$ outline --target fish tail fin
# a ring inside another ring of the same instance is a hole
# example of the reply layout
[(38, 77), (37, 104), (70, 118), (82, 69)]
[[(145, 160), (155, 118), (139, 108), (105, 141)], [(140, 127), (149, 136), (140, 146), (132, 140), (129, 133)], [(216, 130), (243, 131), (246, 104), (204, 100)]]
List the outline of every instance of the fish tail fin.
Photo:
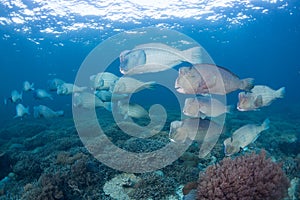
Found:
[(188, 62), (192, 64), (202, 63), (202, 56), (203, 52), (202, 47), (195, 47), (182, 51), (182, 55), (185, 59)]
[(275, 94), (277, 98), (284, 98), (285, 94), (285, 87), (282, 87), (276, 91)]
[(145, 88), (150, 89), (154, 89), (154, 88), (156, 84), (156, 82), (154, 81), (148, 81), (150, 82), (145, 82), (143, 86)]
[(266, 119), (265, 119), (261, 126), (263, 130), (265, 130), (269, 129), (270, 120), (268, 118)]
[(58, 111), (56, 111), (57, 116), (64, 116), (64, 111), (62, 110)]
[(242, 78), (240, 87), (239, 89), (247, 91), (250, 91), (254, 86), (254, 79), (252, 78), (245, 78), (247, 79), (243, 79)]

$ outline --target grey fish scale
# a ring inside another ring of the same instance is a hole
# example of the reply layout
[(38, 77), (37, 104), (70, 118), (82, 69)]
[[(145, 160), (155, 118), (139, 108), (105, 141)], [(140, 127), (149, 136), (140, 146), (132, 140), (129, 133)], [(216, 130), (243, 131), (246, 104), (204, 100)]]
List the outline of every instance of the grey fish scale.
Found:
[(211, 88), (212, 91), (219, 90), (221, 89), (220, 86), (224, 85), (224, 89), (226, 92), (227, 93), (231, 92), (237, 89), (239, 89), (241, 82), (238, 76), (234, 74), (226, 69), (222, 67), (217, 66), (210, 64), (198, 64), (200, 65), (195, 65), (196, 69), (199, 69), (200, 72), (204, 70), (212, 70), (208, 68), (215, 68), (218, 72), (219, 70), (220, 76), (223, 78), (220, 80), (215, 80), (217, 81), (215, 87)]
[[(235, 140), (239, 141), (240, 146), (243, 148), (249, 144), (249, 141), (251, 141), (250, 143), (255, 139), (260, 132), (261, 132), (262, 128), (261, 126), (254, 125), (250, 124), (252, 125), (247, 125), (243, 127), (242, 127), (235, 132), (232, 136), (233, 140)], [(244, 132), (243, 133), (243, 134), (240, 133)]]

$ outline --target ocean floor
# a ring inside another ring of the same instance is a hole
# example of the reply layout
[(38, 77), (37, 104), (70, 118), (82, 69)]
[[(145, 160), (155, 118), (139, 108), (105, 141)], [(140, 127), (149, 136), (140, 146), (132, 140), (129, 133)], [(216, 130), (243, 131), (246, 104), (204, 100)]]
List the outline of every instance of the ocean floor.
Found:
[[(220, 137), (218, 142), (208, 156), (204, 158), (198, 158), (199, 147), (195, 141), (181, 157), (170, 165), (153, 172), (131, 174), (109, 168), (93, 157), (84, 146), (77, 133), (72, 117), (65, 117), (48, 120), (27, 118), (13, 120), (0, 129), (0, 200), (9, 199), (33, 199), (37, 200), (54, 199), (90, 200), (95, 199), (161, 199), (183, 199), (182, 189), (186, 184), (197, 181), (200, 172), (205, 171), (206, 167), (220, 161), (225, 157), (223, 142), (233, 131), (242, 126), (250, 123), (259, 124), (266, 118), (270, 119), (270, 129), (263, 132), (256, 142), (249, 145), (248, 150), (234, 155), (235, 157), (265, 149), (268, 157), (277, 162), (281, 162), (283, 170), (291, 182), (293, 179), (294, 190), (290, 190), (290, 199), (300, 199), (299, 183), (300, 173), (300, 111), (300, 106), (293, 106), (265, 108), (263, 112), (240, 112), (236, 111), (226, 116), (226, 130)], [(134, 138), (124, 134), (112, 120), (109, 113), (101, 111), (101, 126), (112, 142), (122, 148), (132, 152), (149, 152), (161, 148), (170, 142), (168, 135), (168, 126), (151, 138), (143, 139)], [(179, 115), (171, 112), (169, 120), (176, 119)]]

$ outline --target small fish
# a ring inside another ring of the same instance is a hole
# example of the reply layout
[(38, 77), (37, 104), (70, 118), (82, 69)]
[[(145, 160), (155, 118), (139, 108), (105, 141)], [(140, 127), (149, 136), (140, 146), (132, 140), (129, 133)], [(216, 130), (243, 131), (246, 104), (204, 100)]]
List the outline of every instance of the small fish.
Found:
[(227, 138), (224, 142), (224, 152), (226, 156), (230, 156), (234, 154), (239, 152), (244, 149), (250, 144), (256, 141), (262, 131), (267, 130), (269, 127), (269, 123), (270, 123), (269, 119), (266, 119), (261, 125), (249, 124), (243, 126), (235, 131), (230, 138)]
[(112, 92), (107, 90), (96, 90), (94, 93), (98, 98), (105, 102), (112, 101), (117, 101), (128, 98), (128, 94), (112, 94)]
[(179, 74), (176, 80), (175, 84), (175, 88), (179, 93), (188, 94), (215, 94), (224, 95), (228, 93), (232, 92), (238, 89), (249, 91), (253, 88), (253, 79), (251, 78), (244, 79), (240, 79), (234, 74), (228, 70), (224, 68), (211, 64), (196, 64), (191, 67), (181, 67), (179, 70)]
[(95, 89), (98, 90), (109, 90), (109, 89), (119, 78), (119, 77), (111, 73), (107, 72), (102, 72), (95, 75), (90, 76), (90, 86)]
[(135, 93), (147, 88), (149, 89), (153, 88), (156, 83), (157, 82), (151, 81), (147, 82), (143, 82), (133, 78), (129, 77), (121, 77), (115, 84), (110, 87), (110, 91), (115, 94), (130, 94)]
[(83, 92), (79, 93), (74, 93), (73, 98), (73, 106), (75, 107), (79, 107), (87, 109), (91, 109), (100, 107), (104, 107), (106, 110), (111, 111), (111, 103), (109, 102), (104, 102), (93, 94), (91, 93), (86, 92)]
[(42, 89), (36, 89), (34, 93), (34, 97), (37, 99), (44, 99), (49, 98), (47, 99), (53, 100), (53, 99), (52, 95), (47, 92), (46, 90)]
[(88, 88), (86, 87), (79, 87), (73, 84), (69, 83), (64, 83), (60, 85), (57, 88), (57, 94), (60, 95), (69, 95), (73, 93), (79, 93), (84, 91)]
[(34, 118), (44, 118), (48, 119), (49, 118), (53, 118), (57, 117), (62, 116), (64, 115), (64, 111), (62, 110), (58, 111), (54, 111), (48, 107), (43, 105), (38, 105), (40, 106), (35, 106), (33, 107), (34, 111)]
[(222, 126), (218, 124), (213, 121), (206, 119), (192, 118), (188, 118), (181, 121), (173, 121), (170, 125), (169, 138), (172, 142), (179, 143), (184, 143), (195, 140), (199, 145), (201, 144), (199, 155), (200, 158), (204, 158), (211, 150), (217, 142), (220, 135), (224, 131)]
[(66, 82), (62, 80), (57, 78), (55, 78), (48, 81), (48, 89), (51, 91), (57, 91), (57, 87), (63, 84), (64, 83)]
[(137, 104), (133, 103), (126, 104), (121, 102), (122, 101), (118, 101), (117, 105), (118, 105), (119, 110), (120, 114), (124, 116), (124, 119), (127, 119), (129, 117), (138, 119), (141, 118), (147, 118), (149, 117), (149, 113), (141, 106)]
[(21, 104), (17, 104), (16, 107), (16, 116), (15, 114), (14, 118), (18, 118), (19, 116), (21, 118), (25, 115), (30, 115), (29, 111), (29, 107), (25, 107)]
[(28, 81), (24, 81), (23, 86), (23, 91), (30, 91), (34, 90), (34, 83), (31, 83), (31, 85)]
[(147, 44), (143, 44), (135, 47), (134, 49), (121, 52), (120, 56), (120, 72), (123, 74), (141, 74), (146, 73), (163, 71), (171, 68), (183, 62), (188, 62), (192, 64), (201, 63), (202, 61), (203, 49), (200, 47), (195, 47), (182, 51), (164, 44), (160, 43), (149, 43)]
[(11, 93), (11, 95), (9, 99), (14, 103), (17, 103), (22, 101), (22, 94), (24, 93), (20, 92), (20, 94), (17, 90), (13, 90)]
[(267, 86), (261, 85), (257, 85), (248, 93), (242, 92), (238, 94), (239, 101), (237, 105), (237, 109), (240, 111), (245, 111), (256, 110), (261, 107), (269, 106), (275, 99), (279, 98), (283, 98), (285, 93), (285, 87), (281, 87), (280, 89), (276, 90), (271, 89)]
[(187, 98), (184, 105), (183, 112), (186, 115), (192, 117), (199, 117), (203, 118), (208, 117), (217, 117), (225, 113), (230, 113), (230, 111), (232, 107), (224, 105), (222, 102), (214, 98), (208, 96), (204, 97), (203, 95), (202, 97), (198, 96), (200, 97), (191, 98)]

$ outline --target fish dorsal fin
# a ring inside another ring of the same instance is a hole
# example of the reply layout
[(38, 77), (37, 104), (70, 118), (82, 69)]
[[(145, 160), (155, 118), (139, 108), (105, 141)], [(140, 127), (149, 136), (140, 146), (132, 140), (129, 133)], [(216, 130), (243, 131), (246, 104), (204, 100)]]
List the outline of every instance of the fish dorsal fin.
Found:
[(218, 65), (207, 63), (203, 64), (199, 64), (202, 65), (209, 65), (213, 67), (217, 67), (225, 71), (238, 78), (240, 78), (238, 76), (226, 68)]
[(256, 107), (260, 107), (264, 104), (263, 103), (262, 95), (258, 95), (254, 103), (254, 104)]
[(233, 76), (239, 78), (238, 76), (226, 68), (221, 66), (215, 65), (219, 68), (220, 68), (229, 73)]

